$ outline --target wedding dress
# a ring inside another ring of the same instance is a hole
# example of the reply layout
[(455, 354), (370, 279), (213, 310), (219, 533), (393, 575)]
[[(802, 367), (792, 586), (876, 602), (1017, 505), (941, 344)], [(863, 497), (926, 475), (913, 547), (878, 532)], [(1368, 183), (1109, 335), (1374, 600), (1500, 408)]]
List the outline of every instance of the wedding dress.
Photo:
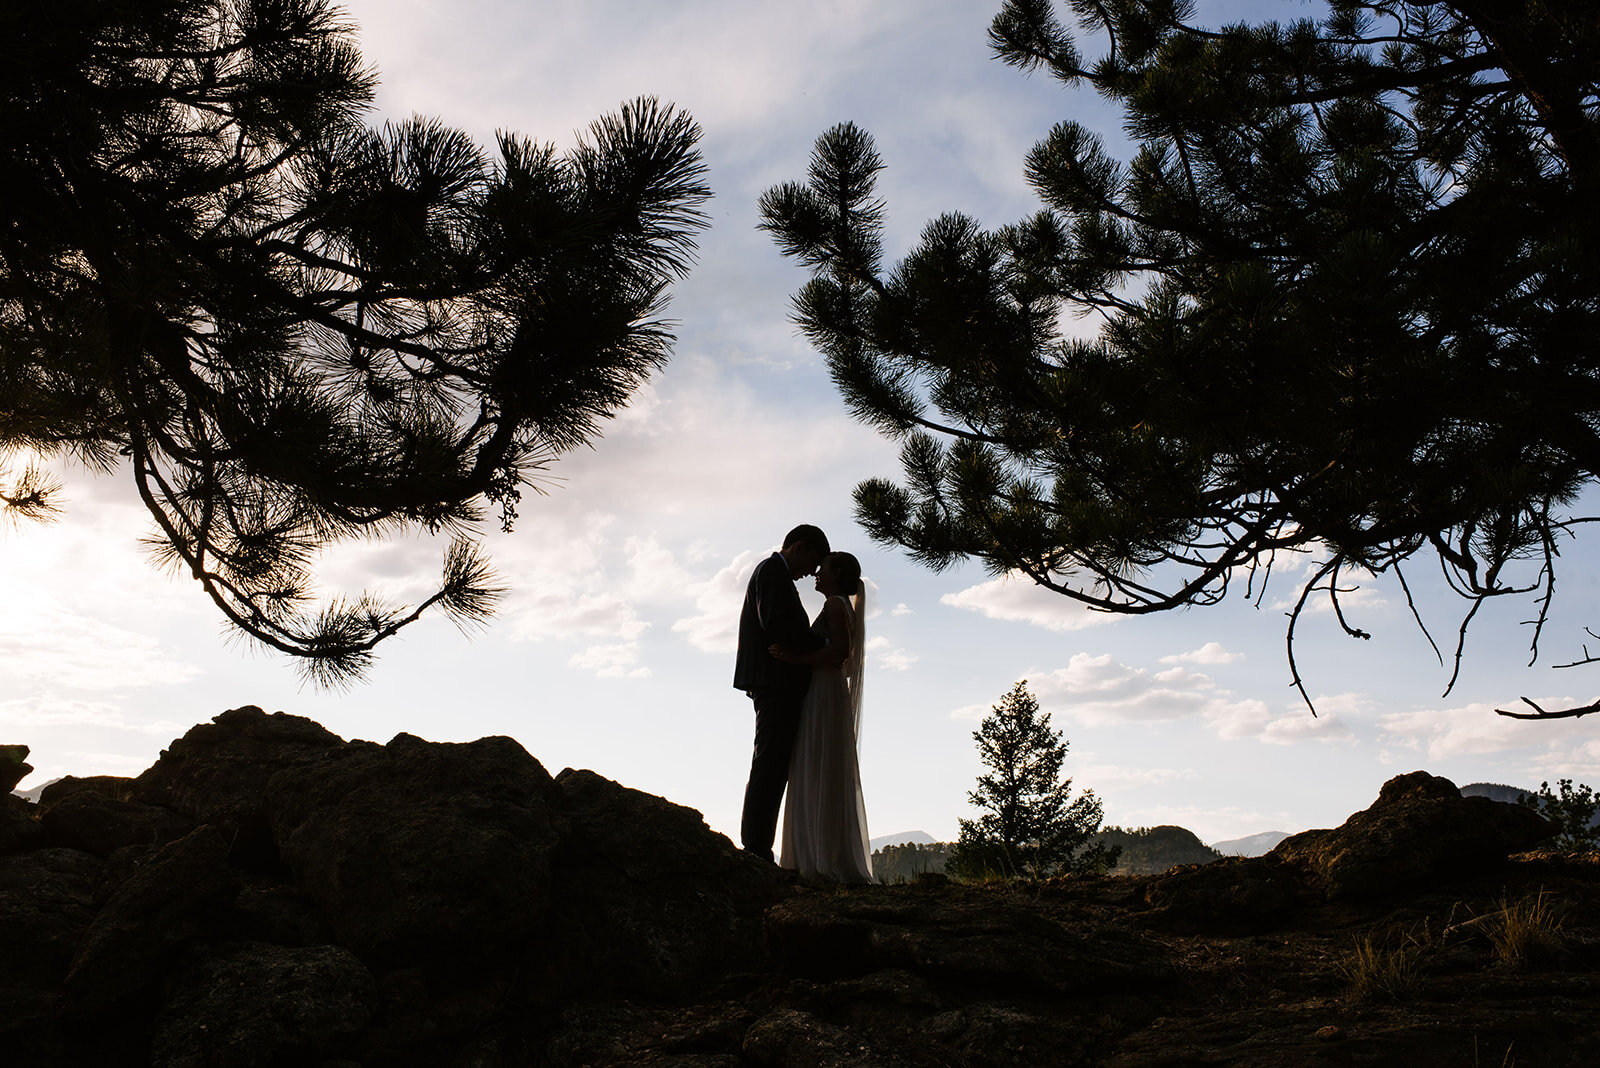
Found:
[[(798, 871), (804, 877), (818, 877), (842, 883), (872, 882), (871, 856), (858, 757), (865, 630), (859, 613), (846, 597), (835, 595), (848, 613), (851, 653), (838, 667), (814, 667), (804, 702), (790, 769), (780, 850), (781, 866)], [(819, 614), (812, 630), (823, 630), (823, 616)]]

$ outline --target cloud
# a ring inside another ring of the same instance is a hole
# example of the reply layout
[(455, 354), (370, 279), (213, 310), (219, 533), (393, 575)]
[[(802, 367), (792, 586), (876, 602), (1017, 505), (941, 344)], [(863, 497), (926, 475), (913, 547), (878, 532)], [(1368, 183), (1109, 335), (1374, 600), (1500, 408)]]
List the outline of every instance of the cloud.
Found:
[(708, 653), (728, 653), (737, 650), (737, 629), (739, 615), (751, 573), (759, 561), (770, 555), (770, 551), (748, 550), (741, 553), (709, 579), (691, 587), (695, 612), (674, 622), (671, 629), (684, 637), (695, 648)]
[(1214, 702), (1203, 711), (1204, 718), (1222, 740), (1254, 739), (1265, 744), (1289, 745), (1304, 741), (1327, 743), (1347, 743), (1356, 741), (1353, 731), (1337, 714), (1327, 713), (1313, 717), (1309, 711), (1302, 708), (1285, 713), (1273, 713), (1259, 699), (1231, 702)]
[(617, 677), (643, 678), (651, 675), (649, 668), (638, 665), (640, 646), (635, 642), (591, 646), (569, 659), (569, 665), (578, 669), (592, 671), (600, 678)]
[(647, 537), (633, 536), (626, 539), (623, 548), (628, 574), (627, 589), (632, 596), (643, 601), (675, 600), (685, 596), (693, 584), (691, 576), (678, 562), (673, 553), (658, 542), (654, 534)]
[[(1378, 717), (1378, 725), (1384, 736), (1383, 741), (1390, 746), (1423, 751), (1432, 759), (1493, 754), (1521, 748), (1565, 745), (1579, 740), (1581, 733), (1572, 729), (1569, 723), (1542, 723), (1518, 720), (1495, 714), (1493, 705), (1481, 701), (1447, 708), (1427, 708), (1388, 713)], [(1568, 697), (1536, 698), (1544, 708), (1561, 707), (1574, 702)]]
[(1219, 642), (1211, 641), (1194, 650), (1161, 658), (1160, 662), (1166, 664), (1179, 664), (1186, 663), (1207, 665), (1226, 664), (1244, 659), (1244, 654), (1228, 652)]
[(200, 667), (166, 652), (155, 637), (84, 616), (73, 611), (29, 597), (0, 603), (0, 660), (12, 682), (43, 683), (86, 690), (104, 690), (172, 684), (200, 675)]
[(866, 651), (871, 654), (873, 666), (892, 671), (905, 671), (918, 660), (917, 656), (902, 649), (891, 648), (891, 642), (880, 636), (869, 639), (866, 643)]
[(175, 737), (183, 733), (187, 725), (171, 720), (129, 722), (121, 708), (106, 702), (62, 697), (52, 691), (37, 695), (0, 702), (0, 728), (23, 731), (36, 728), (101, 728)]
[(890, 614), (897, 617), (914, 614), (913, 610), (908, 607), (904, 602), (900, 602), (892, 609)]
[(1045, 673), (1031, 673), (1028, 677), (1031, 689), (1048, 710), (1060, 710), (1082, 724), (1093, 726), (1122, 722), (1171, 720), (1197, 714), (1217, 699), (1206, 692), (1216, 687), (1209, 677), (1179, 666), (1156, 673), (1116, 662), (1110, 654), (1074, 653), (1065, 668)]
[(1123, 791), (1132, 788), (1176, 782), (1200, 781), (1201, 775), (1193, 769), (1131, 767), (1113, 764), (1093, 764), (1084, 766), (1072, 774), (1075, 786), (1086, 789), (1093, 789), (1102, 796), (1110, 791)]
[(1288, 745), (1303, 741), (1338, 742), (1354, 741), (1354, 734), (1338, 715), (1329, 713), (1316, 720), (1298, 709), (1282, 715), (1271, 711), (1265, 702), (1251, 698), (1240, 698), (1208, 676), (1179, 663), (1156, 672), (1118, 662), (1109, 654), (1077, 653), (1062, 670), (1028, 674), (1029, 685), (1046, 711), (1061, 713), (1088, 727), (1133, 722), (1162, 722), (1197, 716), (1223, 740), (1253, 739), (1266, 744)]
[(1116, 622), (1116, 617), (1110, 613), (1092, 611), (1077, 601), (1049, 592), (1025, 577), (1010, 574), (940, 597), (943, 604), (978, 612), (988, 618), (1024, 622), (1059, 632), (1073, 631)]

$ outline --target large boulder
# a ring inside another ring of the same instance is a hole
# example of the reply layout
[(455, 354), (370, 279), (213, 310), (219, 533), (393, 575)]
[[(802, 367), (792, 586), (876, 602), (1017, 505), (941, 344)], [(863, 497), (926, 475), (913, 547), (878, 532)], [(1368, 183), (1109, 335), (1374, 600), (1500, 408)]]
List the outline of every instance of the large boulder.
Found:
[(555, 803), (566, 827), (552, 859), (554, 880), (552, 907), (534, 964), (550, 988), (558, 991), (616, 992), (634, 996), (675, 998), (688, 997), (730, 971), (749, 967), (762, 956), (762, 912), (785, 892), (788, 881), (777, 868), (734, 847), (726, 837), (709, 829), (698, 811), (625, 786), (590, 771), (566, 769), (557, 777)]
[(481, 957), (517, 949), (538, 927), (549, 904), (549, 854), (558, 832), (548, 801), (555, 784), (542, 766), (511, 738), (491, 737), (467, 743), (433, 743), (402, 733), (385, 745), (353, 742), (305, 764), (279, 769), (266, 784), (265, 804), (278, 854), (292, 871), (299, 889), (321, 909), (338, 942), (366, 958), (394, 964), (449, 962), (469, 967)]
[[(134, 862), (99, 910), (84, 936), (64, 981), (68, 1005), (76, 1016), (93, 1016), (123, 1005), (140, 1003), (156, 996), (171, 965), (190, 947), (201, 941), (226, 934), (234, 915), (232, 905), (241, 884), (237, 873), (227, 865), (228, 841), (215, 829), (204, 825), (183, 838), (142, 856), (123, 857)], [(139, 855), (138, 846), (127, 851)]]
[(1554, 827), (1530, 808), (1497, 802), (1481, 797), (1463, 797), (1454, 782), (1419, 770), (1387, 781), (1370, 808), (1354, 814), (1339, 828), (1307, 831), (1284, 839), (1268, 856), (1302, 868), (1330, 901), (1378, 897), (1426, 880), (1499, 864), (1511, 853), (1525, 850), (1554, 834)]
[(131, 783), (130, 792), (138, 800), (170, 809), (197, 823), (211, 824), (229, 835), (232, 862), (248, 867), (272, 866), (276, 860), (264, 804), (267, 783), (277, 772), (314, 762), (347, 745), (341, 738), (309, 719), (280, 712), (269, 715), (257, 706), (245, 706), (220, 713), (209, 723), (197, 725), (163, 751), (156, 763)]

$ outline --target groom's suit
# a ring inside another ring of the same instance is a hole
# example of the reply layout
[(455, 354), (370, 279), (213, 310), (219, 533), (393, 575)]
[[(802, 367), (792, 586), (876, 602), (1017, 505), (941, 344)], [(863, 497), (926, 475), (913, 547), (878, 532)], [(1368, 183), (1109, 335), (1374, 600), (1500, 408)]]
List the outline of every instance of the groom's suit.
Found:
[(807, 617), (782, 553), (774, 553), (756, 567), (750, 579), (740, 618), (738, 649), (733, 684), (752, 697), (756, 718), (755, 744), (741, 823), (741, 842), (748, 851), (771, 858), (780, 804), (787, 784), (789, 764), (799, 724), (801, 706), (810, 681), (811, 667), (784, 663), (771, 655), (768, 648), (775, 643), (803, 653), (819, 648), (824, 641), (810, 630)]

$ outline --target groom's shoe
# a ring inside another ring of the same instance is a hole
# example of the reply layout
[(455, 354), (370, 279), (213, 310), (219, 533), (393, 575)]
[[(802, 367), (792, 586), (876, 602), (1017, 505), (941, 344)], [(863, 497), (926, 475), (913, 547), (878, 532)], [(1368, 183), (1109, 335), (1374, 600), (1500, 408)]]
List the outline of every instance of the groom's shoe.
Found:
[(748, 847), (741, 847), (741, 851), (753, 857), (764, 860), (769, 863), (775, 863), (774, 855), (770, 849), (764, 851), (758, 850)]

